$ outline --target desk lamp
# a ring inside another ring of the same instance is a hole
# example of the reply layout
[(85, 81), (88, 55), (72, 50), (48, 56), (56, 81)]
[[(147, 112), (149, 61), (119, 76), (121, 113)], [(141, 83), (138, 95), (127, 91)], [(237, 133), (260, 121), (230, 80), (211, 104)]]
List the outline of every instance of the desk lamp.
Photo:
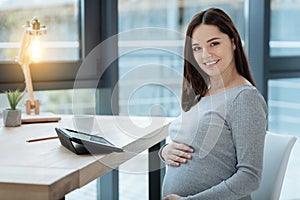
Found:
[(39, 100), (38, 100), (34, 98), (32, 82), (29, 65), (32, 62), (38, 62), (40, 58), (40, 36), (44, 34), (46, 34), (46, 26), (40, 24), (39, 20), (37, 18), (33, 18), (31, 22), (27, 21), (24, 27), (24, 33), (22, 42), (18, 57), (17, 58), (17, 62), (21, 65), (24, 75), (25, 79), (26, 89), (29, 95), (29, 100), (26, 101), (26, 115), (30, 115), (32, 109), (34, 109), (34, 112), (37, 116), (39, 113)]

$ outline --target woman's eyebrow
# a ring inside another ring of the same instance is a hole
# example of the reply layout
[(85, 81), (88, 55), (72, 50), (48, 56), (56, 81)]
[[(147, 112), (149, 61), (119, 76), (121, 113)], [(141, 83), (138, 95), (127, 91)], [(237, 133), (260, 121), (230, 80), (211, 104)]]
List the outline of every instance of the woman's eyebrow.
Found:
[(215, 38), (212, 38), (208, 40), (207, 39), (207, 43), (208, 43), (214, 40), (221, 39), (217, 37), (213, 37)]
[[(208, 43), (214, 40), (220, 39), (222, 39), (218, 37), (214, 37), (206, 41)], [(199, 46), (199, 44), (195, 42), (196, 43), (192, 43), (192, 46)]]

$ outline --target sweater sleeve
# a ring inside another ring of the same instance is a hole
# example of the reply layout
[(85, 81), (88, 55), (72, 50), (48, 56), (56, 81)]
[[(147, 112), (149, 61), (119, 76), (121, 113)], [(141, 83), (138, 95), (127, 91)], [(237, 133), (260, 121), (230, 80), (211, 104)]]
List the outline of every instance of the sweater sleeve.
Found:
[(237, 162), (236, 171), (232, 176), (207, 190), (201, 192), (197, 194), (186, 197), (182, 197), (181, 200), (189, 199), (194, 200), (227, 200), (241, 199), (244, 197), (249, 196), (252, 192), (258, 188), (260, 183), (262, 170), (263, 157), (264, 141), (266, 130), (267, 116), (266, 118), (267, 107), (263, 98), (256, 89), (245, 89), (247, 90), (242, 90), (234, 100), (228, 112), (228, 123), (230, 128), (231, 128), (233, 140), (236, 150)]

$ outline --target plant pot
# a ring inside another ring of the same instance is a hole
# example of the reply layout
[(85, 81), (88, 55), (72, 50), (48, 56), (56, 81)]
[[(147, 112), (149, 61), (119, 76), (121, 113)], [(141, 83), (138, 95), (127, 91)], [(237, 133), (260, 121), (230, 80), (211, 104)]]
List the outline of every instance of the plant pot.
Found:
[(3, 110), (3, 122), (6, 127), (13, 127), (20, 126), (21, 124), (21, 110), (19, 109), (14, 110), (10, 109), (5, 109), (7, 110)]

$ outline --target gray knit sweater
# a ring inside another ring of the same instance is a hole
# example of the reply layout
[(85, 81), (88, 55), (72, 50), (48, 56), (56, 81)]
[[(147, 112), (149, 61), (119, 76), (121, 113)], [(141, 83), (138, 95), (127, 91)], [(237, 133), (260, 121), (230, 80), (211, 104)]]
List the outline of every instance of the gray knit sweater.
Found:
[(213, 95), (202, 98), (199, 103), (172, 122), (169, 129), (170, 136), (173, 141), (177, 141), (192, 146), (196, 151), (191, 155), (194, 157), (185, 164), (181, 164), (180, 167), (168, 166), (164, 179), (163, 186), (163, 196), (173, 193), (182, 196), (182, 200), (188, 199), (195, 200), (224, 200), (251, 199), (251, 192), (255, 190), (259, 187), (262, 169), (264, 141), (267, 121), (266, 116), (267, 109), (265, 101), (255, 87), (247, 85), (241, 85)]

